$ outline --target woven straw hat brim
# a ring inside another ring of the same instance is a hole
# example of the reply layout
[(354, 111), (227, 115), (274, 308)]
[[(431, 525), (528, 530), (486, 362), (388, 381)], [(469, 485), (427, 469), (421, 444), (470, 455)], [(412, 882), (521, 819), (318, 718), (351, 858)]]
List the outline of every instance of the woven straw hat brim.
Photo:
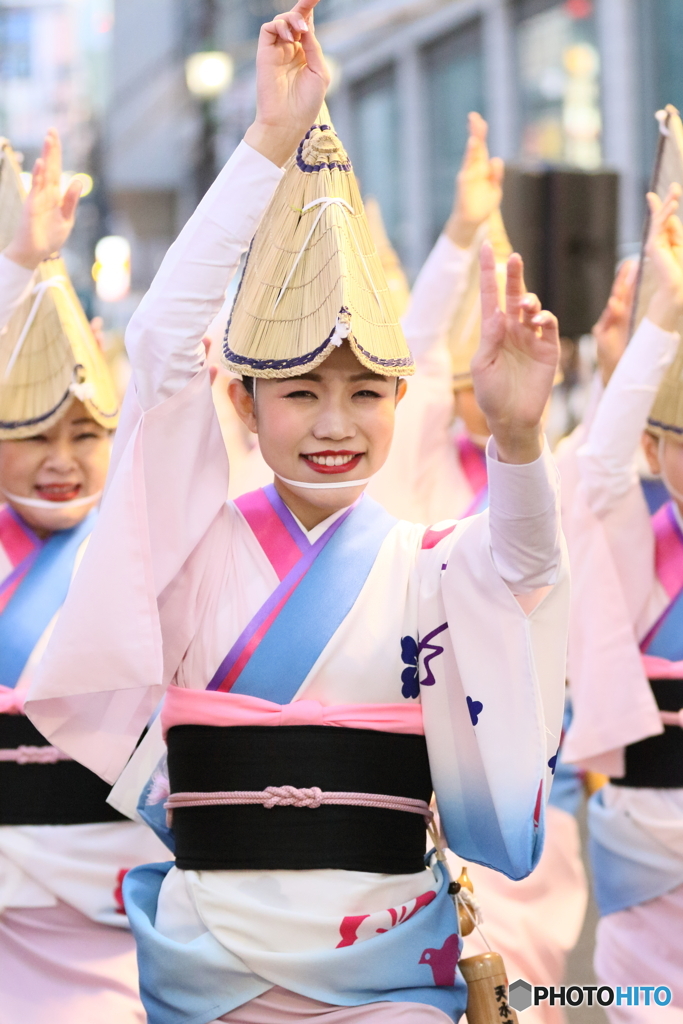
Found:
[(70, 282), (62, 259), (55, 259), (42, 263), (37, 270), (32, 291), (13, 316), (0, 340), (0, 440), (28, 438), (49, 429), (66, 413), (75, 398), (80, 399), (94, 420), (107, 429), (114, 429), (118, 423), (119, 405), (114, 383), (103, 356)]
[[(351, 164), (334, 132), (324, 124), (312, 128), (288, 167), (252, 243), (227, 330), (223, 352), (225, 364), (234, 372), (264, 378), (292, 377), (316, 368), (345, 338), (361, 364), (382, 375), (397, 376), (414, 373), (414, 364), (400, 327), (394, 303), (372, 238)], [(310, 163), (327, 145), (329, 162)]]

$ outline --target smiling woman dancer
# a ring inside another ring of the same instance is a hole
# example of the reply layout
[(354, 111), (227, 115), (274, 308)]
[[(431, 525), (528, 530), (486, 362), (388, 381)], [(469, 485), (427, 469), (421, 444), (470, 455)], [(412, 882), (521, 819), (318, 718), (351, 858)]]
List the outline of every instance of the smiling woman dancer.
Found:
[[(34, 171), (31, 190), (22, 207), (17, 166), (7, 144), (2, 151), (3, 223), (19, 218), (12, 240), (0, 256), (0, 477), (0, 538), (0, 1024), (91, 1024), (139, 1024), (145, 1018), (138, 994), (134, 942), (127, 925), (121, 897), (121, 879), (126, 869), (160, 854), (160, 844), (148, 830), (124, 818), (105, 802), (109, 788), (101, 779), (51, 746), (23, 714), (24, 699), (90, 533), (109, 464), (110, 434), (118, 419), (118, 401), (101, 354), (56, 253), (66, 241), (74, 222), (79, 187), (73, 185), (61, 196), (61, 151), (56, 132), (49, 132)], [(68, 339), (57, 314), (58, 307), (71, 326)]]
[[(329, 76), (313, 29), (313, 0), (305, 0), (261, 29), (257, 59), (257, 119), (170, 251), (126, 335), (134, 372), (100, 521), (50, 645), (50, 659), (32, 691), (31, 715), (45, 733), (111, 782), (121, 773), (144, 726), (166, 690), (160, 721), (169, 752), (166, 795), (163, 769), (154, 776), (144, 811), (167, 804), (177, 860), (129, 872), (123, 891), (138, 943), (142, 997), (152, 1024), (306, 1021), (457, 1021), (465, 1008), (457, 917), (441, 860), (423, 855), (432, 788), (450, 847), (519, 878), (533, 869), (542, 848), (545, 802), (561, 729), (568, 601), (554, 468), (539, 426), (559, 358), (556, 321), (525, 293), (519, 256), (509, 262), (506, 312), (500, 311), (491, 251), (483, 253), (484, 331), (474, 370), (479, 401), (490, 419), (490, 511), (434, 530), (395, 520), (361, 492), (386, 457), (411, 357), (396, 323), (348, 159), (335, 132), (318, 117)], [(212, 403), (201, 340), (254, 233), (248, 264), (226, 337), (225, 360), (246, 376), (230, 385), (239, 414), (257, 434), (275, 484), (227, 502), (228, 463)], [(121, 777), (149, 778), (156, 725)], [(78, 666), (68, 657), (78, 643)]]

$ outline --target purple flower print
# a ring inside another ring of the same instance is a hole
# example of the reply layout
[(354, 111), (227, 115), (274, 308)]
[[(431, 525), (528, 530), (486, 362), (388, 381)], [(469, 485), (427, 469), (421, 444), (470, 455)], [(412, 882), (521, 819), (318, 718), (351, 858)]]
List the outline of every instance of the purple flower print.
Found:
[(419, 649), (417, 641), (412, 636), (406, 636), (401, 638), (401, 659), (406, 666), (401, 675), (402, 685), (402, 694), (404, 698), (417, 698), (419, 695), (419, 678), (418, 661)]

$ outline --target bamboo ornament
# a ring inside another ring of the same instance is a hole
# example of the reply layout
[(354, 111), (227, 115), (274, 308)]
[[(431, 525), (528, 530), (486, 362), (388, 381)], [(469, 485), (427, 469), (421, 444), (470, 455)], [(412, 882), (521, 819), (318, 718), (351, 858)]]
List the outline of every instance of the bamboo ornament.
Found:
[(226, 333), (223, 351), (225, 363), (231, 371), (256, 377), (281, 378), (296, 376), (316, 368), (338, 346), (346, 341), (362, 365), (384, 376), (401, 376), (414, 373), (413, 361), (399, 325), (395, 304), (373, 241), (350, 160), (324, 108), (318, 122), (309, 130), (289, 164), (253, 241)]
[[(30, 292), (11, 318), (0, 338), (0, 440), (28, 438), (50, 428), (61, 418), (75, 399), (80, 400), (97, 423), (111, 430), (118, 423), (119, 407), (117, 392), (104, 358), (70, 280), (65, 264), (58, 255), (41, 262), (35, 273)], [(0, 144), (0, 245), (5, 248), (18, 224), (25, 195), (21, 184), (19, 166), (9, 144), (4, 139)]]
[(468, 993), (467, 1010), (467, 1024), (501, 1024), (501, 1022), (518, 1022), (517, 1014), (508, 1002), (508, 982), (502, 957), (493, 951), (460, 960), (459, 967), (467, 984)]

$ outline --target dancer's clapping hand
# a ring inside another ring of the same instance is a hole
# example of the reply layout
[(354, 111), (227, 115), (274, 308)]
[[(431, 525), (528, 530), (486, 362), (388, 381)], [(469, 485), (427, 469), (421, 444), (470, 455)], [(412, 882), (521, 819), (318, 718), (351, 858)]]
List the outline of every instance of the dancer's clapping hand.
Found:
[(11, 242), (5, 250), (4, 255), (28, 269), (35, 269), (42, 260), (59, 251), (68, 238), (73, 226), (81, 188), (80, 181), (73, 181), (62, 196), (61, 187), (62, 163), (61, 143), (57, 131), (51, 128), (46, 135), (41, 155), (36, 161), (32, 173), (32, 185), (23, 207), (20, 223)]
[(500, 461), (512, 463), (528, 463), (539, 457), (542, 449), (542, 416), (552, 388), (560, 353), (558, 325), (554, 314), (542, 310), (537, 296), (526, 292), (521, 256), (514, 254), (508, 259), (505, 310), (500, 309), (494, 255), (490, 245), (485, 242), (481, 254), (482, 328), (480, 346), (472, 361), (472, 371), (476, 398), (485, 415), (495, 440)]
[(455, 199), (452, 213), (445, 227), (445, 232), (452, 241), (461, 248), (468, 248), (472, 243), (478, 229), (500, 205), (502, 198), (502, 185), (504, 170), (503, 161), (498, 158), (490, 158), (487, 146), (488, 125), (479, 113), (473, 112), (468, 115), (469, 138), (461, 167), (457, 177)]
[(651, 264), (655, 279), (655, 291), (648, 306), (647, 315), (652, 322), (665, 330), (672, 331), (679, 329), (680, 320), (683, 315), (683, 226), (677, 214), (682, 188), (677, 184), (672, 184), (663, 202), (654, 192), (647, 195), (650, 212), (650, 225), (646, 249), (646, 254)]
[(257, 75), (257, 111), (255, 120), (245, 134), (245, 141), (279, 166), (283, 165), (291, 155), (318, 115), (330, 80), (329, 71), (315, 33), (313, 22), (313, 11), (319, 0), (300, 0), (292, 10), (263, 25), (260, 32), (256, 61)]

